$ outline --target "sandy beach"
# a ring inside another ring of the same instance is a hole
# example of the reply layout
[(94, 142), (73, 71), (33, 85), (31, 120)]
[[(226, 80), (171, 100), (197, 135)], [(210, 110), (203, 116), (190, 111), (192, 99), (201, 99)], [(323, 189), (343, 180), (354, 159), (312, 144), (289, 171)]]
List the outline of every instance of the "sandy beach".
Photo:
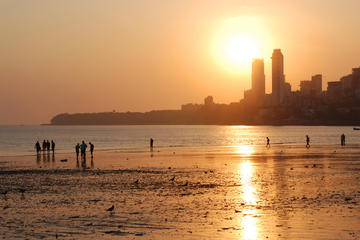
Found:
[[(360, 148), (357, 144), (341, 147), (337, 145), (312, 146), (309, 150), (302, 145), (275, 145), (268, 149), (263, 146), (249, 146), (206, 148), (172, 148), (156, 149), (150, 153), (148, 149), (105, 152), (96, 152), (93, 160), (88, 156), (86, 163), (76, 160), (75, 154), (47, 154), (38, 156), (0, 157), (0, 189), (2, 193), (0, 197), (0, 236), (4, 239), (136, 239), (140, 238), (147, 239), (360, 239)], [(114, 211), (105, 211), (113, 205)]]

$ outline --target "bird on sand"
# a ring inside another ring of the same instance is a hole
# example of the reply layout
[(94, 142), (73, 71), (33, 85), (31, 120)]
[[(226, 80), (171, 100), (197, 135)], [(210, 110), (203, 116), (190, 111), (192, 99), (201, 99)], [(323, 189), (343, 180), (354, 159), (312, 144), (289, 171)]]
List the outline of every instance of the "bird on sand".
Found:
[(2, 191), (1, 194), (6, 195), (8, 192), (8, 190), (4, 190), (6, 191)]
[(174, 181), (175, 180), (175, 176), (173, 176), (170, 180), (170, 181)]
[(134, 184), (138, 184), (139, 182), (138, 178), (134, 183)]
[(107, 211), (112, 212), (114, 209), (114, 205), (111, 206), (111, 207), (106, 210)]

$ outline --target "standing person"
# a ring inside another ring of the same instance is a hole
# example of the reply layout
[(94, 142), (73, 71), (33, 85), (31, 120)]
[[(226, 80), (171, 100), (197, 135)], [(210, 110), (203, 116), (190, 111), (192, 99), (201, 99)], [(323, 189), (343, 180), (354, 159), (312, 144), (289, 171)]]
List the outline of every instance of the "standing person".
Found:
[(93, 157), (94, 145), (95, 144), (93, 144), (90, 142), (89, 141), (90, 149), (91, 157)]
[(343, 133), (341, 136), (341, 146), (344, 146), (345, 144), (345, 136)]
[(270, 146), (270, 141), (269, 137), (266, 137), (267, 141), (267, 143), (266, 147), (269, 148)]
[(80, 144), (81, 156), (85, 158), (86, 158), (86, 152), (87, 146), (83, 140), (81, 146)]
[(78, 160), (78, 158), (80, 149), (80, 145), (78, 142), (77, 145), (75, 146), (76, 156)]
[(49, 140), (47, 140), (46, 145), (47, 151), (50, 151), (50, 144)]
[(47, 144), (45, 140), (43, 140), (42, 147), (42, 148), (45, 153), (47, 146)]
[(41, 149), (39, 141), (37, 141), (35, 145), (35, 147), (37, 154), (40, 154)]
[(306, 135), (306, 148), (310, 148), (310, 139), (308, 135)]
[(153, 145), (154, 141), (151, 137), (150, 139), (150, 150), (153, 150)]
[(52, 139), (51, 142), (51, 149), (54, 154), (55, 148), (55, 143)]

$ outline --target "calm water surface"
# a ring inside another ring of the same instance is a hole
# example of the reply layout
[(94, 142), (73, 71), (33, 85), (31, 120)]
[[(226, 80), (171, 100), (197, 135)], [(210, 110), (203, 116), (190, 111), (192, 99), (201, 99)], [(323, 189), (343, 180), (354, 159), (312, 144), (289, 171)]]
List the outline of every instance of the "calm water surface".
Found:
[(83, 140), (93, 142), (97, 151), (102, 150), (112, 150), (143, 149), (148, 147), (150, 137), (155, 140), (155, 147), (161, 148), (168, 147), (190, 147), (213, 146), (259, 145), (265, 144), (267, 135), (271, 140), (271, 144), (304, 144), (306, 133), (310, 136), (312, 144), (339, 144), (340, 140), (340, 136), (343, 132), (346, 136), (347, 143), (356, 144), (360, 143), (360, 131), (354, 131), (353, 127), (345, 126), (245, 126), (0, 126), (0, 156), (25, 155), (33, 154), (34, 150), (34, 145), (37, 140), (41, 142), (45, 139), (56, 141), (56, 148), (57, 152), (65, 153), (73, 151), (75, 144)]

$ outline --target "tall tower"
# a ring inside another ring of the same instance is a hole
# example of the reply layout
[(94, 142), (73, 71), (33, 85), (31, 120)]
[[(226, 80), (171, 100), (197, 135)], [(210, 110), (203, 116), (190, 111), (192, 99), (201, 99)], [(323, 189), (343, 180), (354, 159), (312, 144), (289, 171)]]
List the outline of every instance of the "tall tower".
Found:
[(283, 60), (283, 54), (282, 54), (280, 49), (274, 49), (272, 56), (272, 100), (273, 106), (277, 106), (281, 103), (282, 103), (284, 96), (284, 81)]
[(265, 83), (264, 64), (264, 60), (262, 59), (253, 59), (252, 66), (252, 91), (254, 99), (258, 104), (258, 105), (262, 105), (264, 100), (265, 94)]

